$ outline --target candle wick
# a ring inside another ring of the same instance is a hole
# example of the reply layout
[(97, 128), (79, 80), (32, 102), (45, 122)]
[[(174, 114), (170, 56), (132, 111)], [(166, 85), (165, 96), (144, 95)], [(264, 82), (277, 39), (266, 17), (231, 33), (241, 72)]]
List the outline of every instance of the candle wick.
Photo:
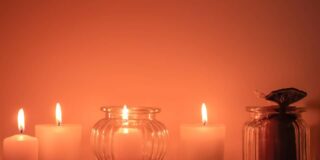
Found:
[(60, 126), (61, 126), (61, 122), (59, 121), (57, 125)]
[(123, 124), (121, 125), (125, 126), (128, 126), (128, 120), (127, 119), (123, 119)]
[(23, 134), (24, 130), (23, 132), (23, 129), (21, 129), (19, 130), (20, 134)]
[(203, 124), (203, 126), (206, 126), (207, 125), (207, 121), (204, 121)]

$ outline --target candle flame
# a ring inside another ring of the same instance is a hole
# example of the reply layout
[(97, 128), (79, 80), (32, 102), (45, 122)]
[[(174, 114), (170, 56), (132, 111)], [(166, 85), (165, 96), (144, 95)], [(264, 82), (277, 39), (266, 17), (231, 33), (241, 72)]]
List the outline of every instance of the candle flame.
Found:
[[(123, 121), (122, 125), (124, 126), (128, 126), (128, 117), (129, 111), (127, 105), (124, 105), (123, 109), (122, 110), (122, 117)], [(123, 133), (128, 134), (129, 130), (128, 132), (128, 128), (124, 127), (123, 129)]]
[(206, 125), (208, 121), (207, 112), (206, 104), (204, 103), (202, 103), (201, 111), (202, 115), (202, 121), (203, 125)]
[(128, 115), (129, 111), (127, 107), (127, 105), (124, 105), (123, 109), (122, 110), (122, 119), (126, 121), (128, 120)]
[(61, 107), (60, 103), (57, 103), (56, 106), (56, 122), (58, 126), (61, 126), (62, 122), (62, 116)]
[(18, 128), (20, 133), (23, 133), (25, 128), (25, 123), (24, 110), (21, 108), (18, 112)]

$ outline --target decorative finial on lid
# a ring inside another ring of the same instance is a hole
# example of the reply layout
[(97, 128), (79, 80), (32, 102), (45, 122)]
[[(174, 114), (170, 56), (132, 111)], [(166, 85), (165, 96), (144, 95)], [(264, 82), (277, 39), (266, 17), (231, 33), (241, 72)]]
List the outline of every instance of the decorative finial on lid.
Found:
[(281, 107), (286, 107), (296, 102), (301, 100), (302, 99), (307, 96), (307, 93), (301, 90), (299, 90), (295, 88), (284, 88), (282, 89), (281, 89), (273, 91), (265, 96), (265, 99), (271, 101), (275, 102)]

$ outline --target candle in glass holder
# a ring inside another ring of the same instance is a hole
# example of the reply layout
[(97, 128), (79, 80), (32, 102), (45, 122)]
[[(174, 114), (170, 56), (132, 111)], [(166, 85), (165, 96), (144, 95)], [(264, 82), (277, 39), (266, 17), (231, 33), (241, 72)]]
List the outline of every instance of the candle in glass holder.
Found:
[(126, 105), (125, 104), (122, 110), (122, 126), (116, 131), (115, 131), (113, 140), (114, 140), (113, 144), (114, 144), (113, 148), (114, 154), (114, 158), (117, 160), (139, 160), (143, 159), (143, 137), (142, 133), (139, 129), (135, 128), (129, 128), (128, 123), (128, 117), (129, 111)]
[(163, 123), (156, 120), (156, 114), (160, 112), (160, 108), (146, 107), (127, 107), (111, 106), (109, 107), (102, 107), (101, 110), (106, 113), (104, 118), (97, 122), (92, 129), (91, 136), (91, 142), (94, 150), (95, 158), (101, 160), (107, 159), (118, 160), (163, 160), (166, 154), (167, 144), (168, 132)]
[(80, 153), (81, 137), (82, 128), (81, 125), (73, 124), (75, 125), (67, 124), (62, 124), (62, 116), (61, 107), (59, 103), (57, 103), (56, 108), (56, 125), (44, 124), (46, 125), (36, 125), (36, 136), (39, 140), (39, 159), (42, 160), (80, 160), (79, 153)]
[(25, 126), (24, 113), (23, 109), (20, 109), (18, 113), (18, 126), (20, 134), (15, 135), (4, 139), (3, 144), (3, 148), (4, 160), (38, 160), (38, 142), (37, 138), (33, 137), (23, 134), (24, 132)]
[(206, 106), (203, 102), (202, 107), (202, 124), (186, 124), (180, 126), (181, 146), (181, 155), (183, 158), (183, 160), (223, 160), (224, 156), (224, 147), (225, 129), (225, 125), (214, 125), (208, 124), (207, 111)]

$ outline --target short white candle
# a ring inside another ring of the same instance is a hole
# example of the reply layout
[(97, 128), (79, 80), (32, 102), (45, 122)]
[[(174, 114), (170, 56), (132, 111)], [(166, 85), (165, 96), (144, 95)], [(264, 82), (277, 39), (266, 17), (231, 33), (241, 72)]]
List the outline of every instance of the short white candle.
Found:
[(38, 142), (37, 138), (33, 137), (23, 134), (25, 126), (24, 117), (24, 113), (23, 109), (20, 109), (18, 115), (18, 127), (20, 132), (21, 133), (4, 139), (3, 144), (3, 148), (4, 160), (38, 160)]
[(122, 111), (122, 118), (123, 120), (122, 127), (115, 131), (113, 139), (113, 154), (115, 159), (118, 160), (139, 160), (143, 159), (143, 137), (142, 133), (139, 129), (135, 128), (130, 128), (128, 125), (128, 117), (129, 111), (126, 105), (124, 105), (124, 107)]
[(143, 139), (141, 131), (135, 128), (120, 128), (119, 130), (115, 132), (113, 140), (114, 140), (114, 144), (113, 148), (114, 154), (114, 158), (117, 160), (142, 160), (143, 158)]
[(225, 125), (211, 125), (207, 123), (207, 111), (204, 103), (202, 106), (202, 118), (203, 124), (189, 124), (181, 125), (180, 129), (181, 143), (181, 155), (183, 160), (224, 160), (224, 149), (225, 129)]
[(78, 160), (80, 159), (79, 155), (80, 151), (81, 139), (81, 133), (82, 129), (81, 125), (70, 125), (66, 124), (66, 125), (62, 124), (62, 119), (61, 108), (59, 103), (57, 103), (56, 110), (56, 117), (57, 125), (51, 125), (47, 124), (43, 125), (36, 125), (36, 136), (39, 140), (39, 160)]

